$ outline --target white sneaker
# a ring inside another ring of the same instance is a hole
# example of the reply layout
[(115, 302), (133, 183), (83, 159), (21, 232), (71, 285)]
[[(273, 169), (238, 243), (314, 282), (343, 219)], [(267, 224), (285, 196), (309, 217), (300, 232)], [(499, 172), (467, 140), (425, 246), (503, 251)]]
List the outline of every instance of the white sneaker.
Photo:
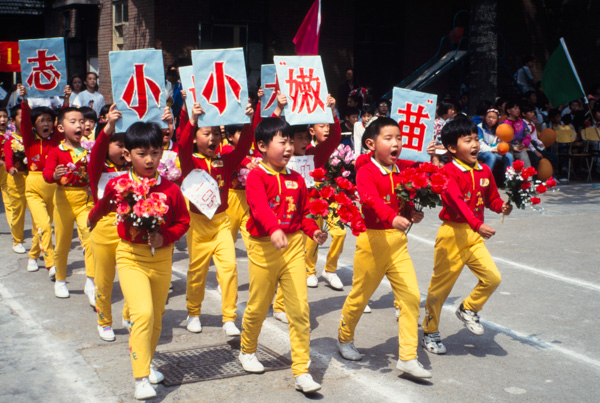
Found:
[(435, 332), (430, 334), (424, 333), (422, 341), (422, 346), (428, 351), (435, 354), (446, 354), (446, 348), (441, 341), (441, 337), (439, 332)]
[(316, 288), (318, 285), (318, 280), (316, 276), (317, 275), (310, 275), (307, 279), (307, 286), (312, 288)]
[(39, 267), (36, 260), (31, 258), (28, 259), (27, 271), (30, 272), (35, 272), (39, 270)]
[(287, 316), (285, 312), (278, 312), (274, 311), (273, 314), (273, 316), (275, 319), (287, 324), (289, 323)]
[(20, 243), (13, 245), (13, 247), (12, 248), (15, 253), (20, 254), (25, 254), (26, 252), (26, 250), (23, 244), (21, 243)]
[(480, 319), (477, 313), (471, 310), (464, 309), (462, 302), (456, 312), (456, 316), (464, 323), (466, 328), (472, 333), (479, 336), (484, 334), (484, 327), (480, 323)]
[(396, 308), (395, 311), (395, 317), (397, 321), (399, 321), (400, 311), (400, 309)]
[(150, 383), (148, 377), (145, 377), (140, 380), (136, 380), (136, 383), (134, 397), (138, 400), (144, 400), (151, 399), (157, 396), (157, 394), (155, 390)]
[(55, 290), (55, 296), (59, 298), (69, 298), (69, 291), (66, 284), (66, 281), (56, 281), (54, 286)]
[(338, 350), (340, 354), (344, 359), (352, 361), (359, 361), (363, 359), (359, 351), (357, 350), (352, 341), (348, 343), (342, 343), (337, 339), (337, 344)]
[(150, 371), (150, 375), (149, 373), (148, 379), (151, 384), (157, 384), (161, 383), (164, 379), (164, 375), (159, 371), (155, 368), (154, 364), (151, 364)]
[(122, 324), (123, 328), (125, 328), (130, 334), (130, 330), (131, 322), (123, 318), (122, 319)]
[(304, 393), (310, 393), (315, 392), (321, 389), (321, 385), (319, 383), (315, 382), (310, 374), (306, 373), (299, 376), (295, 378), (295, 389), (303, 392)]
[(111, 326), (101, 327), (103, 326), (98, 325), (97, 327), (100, 338), (105, 341), (110, 342), (115, 341), (116, 337), (114, 332)]
[(200, 333), (202, 330), (202, 326), (199, 317), (189, 317), (188, 315), (187, 322), (187, 330), (193, 333)]
[(223, 329), (224, 331), (228, 337), (233, 337), (240, 336), (241, 334), (240, 330), (238, 329), (233, 321), (228, 321), (223, 323)]
[(48, 270), (48, 274), (50, 281), (55, 281), (56, 270), (55, 266), (53, 266)]
[(262, 373), (265, 371), (264, 367), (258, 360), (255, 353), (248, 354), (244, 354), (240, 351), (239, 359), (241, 364), (243, 368), (246, 372), (255, 373)]
[(396, 368), (401, 371), (405, 373), (409, 374), (417, 378), (431, 378), (432, 376), (431, 372), (423, 368), (423, 366), (415, 359), (406, 361), (398, 360)]
[(84, 288), (84, 294), (88, 297), (89, 303), (92, 307), (95, 307), (95, 287), (94, 283), (92, 279), (88, 277), (87, 279), (86, 277), (86, 282)]
[(322, 272), (322, 277), (326, 280), (331, 287), (336, 290), (343, 290), (343, 284), (338, 276), (335, 272), (332, 273), (325, 271)]
[(366, 305), (365, 309), (364, 309), (363, 313), (371, 313), (372, 311), (369, 305)]

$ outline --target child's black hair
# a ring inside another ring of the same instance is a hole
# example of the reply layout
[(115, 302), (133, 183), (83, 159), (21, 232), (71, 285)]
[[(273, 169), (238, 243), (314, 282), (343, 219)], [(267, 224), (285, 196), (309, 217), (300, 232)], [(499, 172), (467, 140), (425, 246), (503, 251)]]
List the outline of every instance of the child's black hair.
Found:
[(343, 116), (345, 118), (354, 115), (359, 115), (359, 109), (356, 107), (347, 107), (344, 109)]
[(163, 143), (163, 134), (162, 130), (158, 124), (149, 122), (136, 122), (129, 127), (126, 132), (124, 138), (124, 142), (125, 148), (129, 151), (138, 148), (146, 149), (151, 148), (155, 148), (162, 149)]
[(358, 106), (359, 107), (361, 107), (363, 103), (363, 100), (361, 96), (357, 94), (351, 94), (353, 95), (349, 95), (348, 98), (353, 100)]
[(7, 114), (8, 116), (9, 114), (8, 110), (4, 108), (0, 108), (0, 113), (3, 112)]
[(520, 105), (520, 109), (522, 115), (523, 114), (530, 112), (535, 111), (535, 109), (531, 104), (527, 103), (524, 103)]
[(81, 113), (81, 111), (76, 107), (68, 107), (60, 109), (58, 116), (57, 123), (58, 124), (62, 125), (65, 118), (65, 117), (68, 113), (75, 112)]
[(109, 141), (110, 143), (119, 142), (124, 142), (125, 138), (125, 132), (120, 132), (118, 133), (114, 133), (110, 136)]
[(233, 136), (239, 131), (241, 132), (243, 129), (243, 125), (239, 124), (235, 125), (226, 125), (224, 131), (226, 136)]
[(54, 120), (55, 116), (54, 112), (51, 108), (47, 107), (36, 107), (31, 110), (31, 116), (30, 114), (32, 126), (33, 125), (35, 125), (36, 120), (41, 116), (45, 114), (50, 115), (52, 120)]
[(307, 125), (303, 124), (305, 125), (295, 125), (289, 126), (289, 132), (291, 136), (292, 136), (297, 133), (306, 133), (310, 129), (311, 125)]
[(442, 117), (443, 115), (447, 115), (449, 111), (449, 110), (453, 109), (456, 111), (455, 105), (453, 103), (447, 102), (441, 102), (438, 107), (438, 116)]
[(10, 109), (10, 115), (11, 119), (14, 119), (15, 117), (21, 110), (22, 109), (21, 104), (18, 104), (14, 106)]
[(517, 100), (511, 99), (506, 102), (505, 109), (507, 111), (510, 109), (514, 108), (515, 106), (519, 106), (520, 108), (519, 102), (518, 104)]
[(101, 109), (99, 115), (101, 117), (106, 116), (110, 110), (111, 104), (105, 104)]
[(368, 149), (366, 142), (367, 139), (371, 139), (376, 140), (380, 133), (383, 127), (392, 126), (398, 126), (398, 123), (394, 119), (387, 117), (380, 117), (370, 121), (365, 130), (361, 139), (361, 143), (364, 149)]
[(363, 116), (366, 114), (373, 116), (375, 115), (375, 108), (371, 106), (363, 106), (361, 110), (361, 116)]
[[(283, 138), (291, 138), (293, 134), (291, 127), (287, 122), (277, 117), (270, 117), (262, 120), (257, 126), (255, 130), (255, 140), (257, 144), (261, 141), (266, 145), (270, 143), (278, 132)], [(304, 126), (304, 130), (306, 130), (306, 126)]]
[(92, 108), (83, 106), (79, 107), (79, 111), (83, 114), (85, 120), (92, 120), (97, 123), (98, 119), (98, 117), (96, 113)]
[(85, 87), (84, 79), (82, 78), (80, 74), (75, 74), (71, 76), (68, 82), (68, 83), (72, 90), (73, 88), (73, 81), (77, 78), (79, 78), (80, 79), (82, 83), (82, 87)]
[(456, 118), (450, 121), (443, 126), (441, 133), (441, 139), (442, 143), (447, 149), (451, 145), (456, 146), (460, 137), (468, 136), (474, 133), (477, 134), (478, 130), (477, 125), (472, 121), (466, 117), (462, 115), (458, 115)]
[(490, 101), (486, 100), (481, 100), (476, 109), (476, 115), (481, 116), (485, 116), (487, 112), (493, 105)]
[(555, 108), (548, 110), (548, 116), (549, 120), (552, 120), (554, 117), (559, 116), (561, 115), (561, 111), (559, 109)]

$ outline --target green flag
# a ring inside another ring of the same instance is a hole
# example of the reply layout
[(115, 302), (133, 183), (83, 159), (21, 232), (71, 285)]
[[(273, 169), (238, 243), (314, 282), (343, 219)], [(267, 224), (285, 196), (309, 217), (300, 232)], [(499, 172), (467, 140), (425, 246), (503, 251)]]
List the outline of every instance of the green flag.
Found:
[(561, 105), (580, 98), (585, 98), (585, 94), (571, 58), (563, 38), (561, 38), (559, 47), (553, 52), (546, 65), (543, 72), (542, 83), (542, 87), (545, 94), (554, 107)]

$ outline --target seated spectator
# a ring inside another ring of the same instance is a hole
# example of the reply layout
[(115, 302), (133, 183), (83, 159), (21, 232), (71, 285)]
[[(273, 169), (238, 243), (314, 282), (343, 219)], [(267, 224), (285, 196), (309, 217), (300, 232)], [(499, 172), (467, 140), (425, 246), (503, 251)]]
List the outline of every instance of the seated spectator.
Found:
[(480, 149), (478, 160), (485, 164), (493, 171), (496, 162), (501, 161), (504, 163), (504, 170), (513, 163), (513, 155), (509, 152), (504, 155), (498, 154), (497, 144), (500, 142), (495, 132), (499, 122), (500, 114), (496, 109), (490, 109), (486, 111), (484, 119), (478, 126)]

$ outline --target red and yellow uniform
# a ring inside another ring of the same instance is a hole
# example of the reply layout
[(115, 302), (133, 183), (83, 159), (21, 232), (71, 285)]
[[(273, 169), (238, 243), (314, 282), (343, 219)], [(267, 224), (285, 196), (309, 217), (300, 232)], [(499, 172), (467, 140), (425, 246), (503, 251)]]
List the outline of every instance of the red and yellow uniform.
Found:
[(224, 155), (218, 154), (212, 158), (193, 152), (193, 139), (196, 129), (189, 122), (181, 134), (179, 159), (181, 163), (183, 177), (187, 176), (193, 169), (201, 169), (207, 172), (218, 184), (221, 203), (211, 220), (201, 212), (190, 202), (190, 230), (187, 236), (188, 248), (190, 260), (187, 277), (187, 289), (186, 293), (188, 314), (191, 317), (199, 317), (205, 293), (206, 278), (211, 256), (217, 269), (217, 279), (221, 287), (222, 307), (223, 322), (234, 321), (237, 317), (236, 311), (237, 299), (237, 265), (235, 259), (235, 247), (231, 234), (229, 218), (226, 213), (228, 206), (228, 195), (231, 182), (230, 178), (247, 154), (253, 141), (253, 131), (251, 125), (245, 125), (236, 149), (230, 153)]
[(500, 197), (491, 171), (487, 166), (478, 163), (472, 168), (454, 158), (452, 163), (446, 164), (442, 169), (449, 179), (447, 189), (442, 195), (443, 207), (439, 216), (443, 222), (438, 232), (435, 245), (433, 275), (430, 281), (426, 303), (426, 313), (423, 325), (424, 333), (433, 333), (437, 331), (442, 306), (465, 265), (473, 272), (479, 281), (471, 293), (463, 302), (464, 309), (479, 312), (501, 281), (501, 276), (485, 244), (484, 238), (477, 232), (483, 223), (485, 206), (495, 212), (500, 213), (504, 202)]
[[(117, 231), (117, 217), (115, 211), (111, 211), (98, 221), (94, 229), (91, 233), (91, 243), (94, 260), (94, 279), (96, 299), (96, 308), (98, 319), (98, 324), (103, 327), (112, 326), (112, 312), (111, 305), (112, 291), (116, 270), (116, 258), (117, 248), (121, 239)], [(102, 130), (96, 139), (95, 143), (90, 152), (90, 161), (88, 165), (88, 169), (91, 193), (95, 203), (104, 195), (104, 188), (99, 189), (101, 180), (105, 186), (109, 177), (115, 177), (124, 172), (122, 167), (116, 166), (107, 157), (110, 141), (110, 137)], [(123, 309), (123, 317), (129, 322), (129, 315), (126, 302)]]
[(354, 262), (354, 274), (352, 288), (344, 304), (338, 331), (339, 342), (346, 343), (353, 341), (356, 326), (371, 296), (378, 286), (384, 276), (388, 278), (400, 309), (399, 325), (399, 358), (404, 361), (415, 359), (418, 345), (418, 322), (420, 299), (416, 275), (407, 248), (407, 239), (406, 234), (393, 228), (392, 222), (399, 215), (409, 217), (412, 209), (397, 198), (394, 189), (399, 184), (400, 176), (397, 164), (387, 169), (372, 158), (369, 163), (364, 165), (358, 170), (356, 180), (367, 231), (360, 234), (357, 240)]
[[(280, 173), (273, 171), (262, 163), (248, 174), (246, 191), (250, 212), (247, 228), (250, 234), (248, 251), (250, 288), (249, 298), (243, 319), (243, 329), (241, 337), (241, 350), (245, 355), (256, 352), (259, 334), (275, 292), (278, 281), (283, 293), (285, 311), (289, 321), (289, 325), (292, 361), (292, 371), (295, 377), (308, 372), (310, 350), (309, 346), (310, 328), (305, 269), (303, 232), (311, 238), (318, 229), (314, 220), (306, 218), (308, 212), (308, 192), (303, 178), (298, 173), (286, 168)], [(288, 245), (285, 249), (276, 250), (271, 243), (270, 235), (280, 228), (287, 235)]]
[(0, 133), (0, 159), (2, 160), (2, 164), (0, 167), (0, 189), (2, 196), (6, 216), (9, 227), (10, 227), (12, 219), (11, 215), (11, 211), (10, 198), (8, 191), (7, 176), (7, 171), (5, 162), (5, 158), (4, 145), (11, 133), (6, 131), (4, 133)]
[[(56, 238), (55, 255), (56, 281), (65, 281), (67, 274), (67, 261), (72, 239), (73, 226), (76, 221), (79, 238), (84, 249), (86, 276), (90, 278), (94, 278), (94, 269), (89, 230), (87, 224), (88, 214), (92, 207), (92, 199), (88, 192), (89, 180), (87, 170), (88, 151), (82, 148), (75, 150), (71, 148), (64, 141), (49, 151), (42, 177), (49, 183), (58, 183), (54, 199), (54, 221)], [(57, 166), (62, 164), (68, 168), (68, 172), (57, 181), (54, 180), (54, 174)]]
[(55, 183), (49, 183), (45, 181), (42, 175), (50, 151), (60, 143), (62, 136), (56, 131), (48, 137), (43, 138), (33, 131), (28, 102), (22, 102), (22, 119), (21, 128), (29, 172), (26, 181), (26, 194), (27, 204), (31, 212), (33, 224), (38, 233), (41, 250), (43, 254), (45, 265), (48, 270), (54, 265), (54, 248), (52, 238), (52, 228), (54, 209), (54, 197), (57, 186)]
[[(131, 325), (129, 343), (134, 378), (148, 377), (150, 370), (150, 364), (158, 343), (162, 327), (162, 320), (171, 279), (173, 243), (182, 237), (189, 228), (189, 215), (185, 200), (178, 186), (159, 176), (157, 184), (150, 189), (150, 193), (164, 193), (167, 197), (167, 204), (169, 208), (159, 231), (163, 238), (163, 246), (155, 250), (153, 255), (147, 240), (147, 232), (133, 227), (129, 221), (120, 221), (117, 226), (117, 232), (121, 239), (117, 247), (116, 258), (120, 284), (129, 312)], [(115, 205), (110, 203), (117, 196), (114, 186), (118, 178), (109, 180), (103, 196), (89, 214), (90, 223), (94, 225), (113, 210)], [(130, 170), (128, 176), (136, 181), (136, 177)]]

